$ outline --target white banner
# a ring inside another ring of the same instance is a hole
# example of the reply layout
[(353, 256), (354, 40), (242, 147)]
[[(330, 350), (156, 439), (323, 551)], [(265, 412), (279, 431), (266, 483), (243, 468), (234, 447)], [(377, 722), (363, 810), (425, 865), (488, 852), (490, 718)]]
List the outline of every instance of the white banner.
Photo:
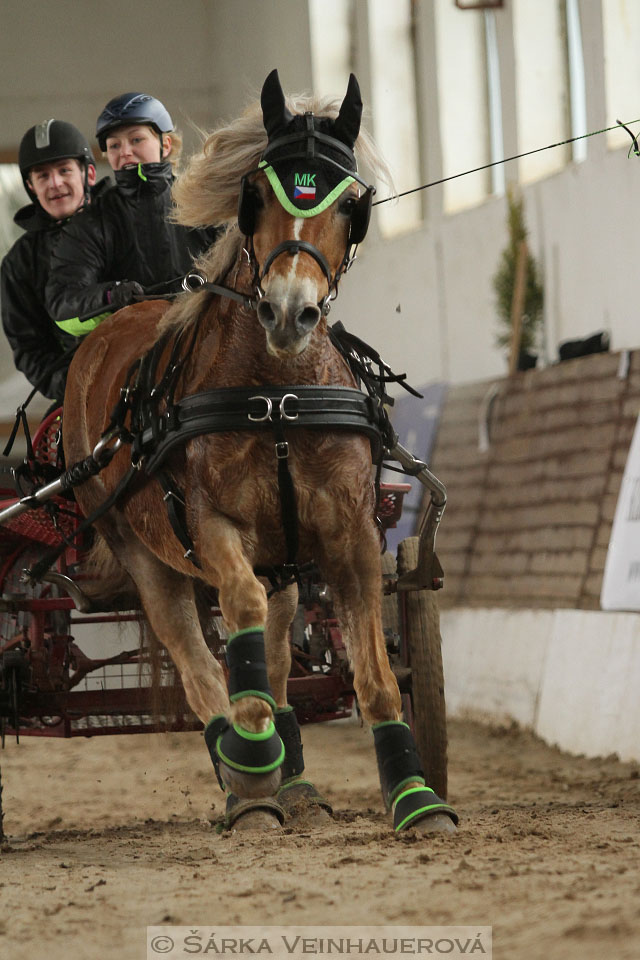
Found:
[(601, 593), (601, 606), (603, 610), (640, 611), (640, 417), (636, 425), (625, 468), (616, 508), (608, 549)]

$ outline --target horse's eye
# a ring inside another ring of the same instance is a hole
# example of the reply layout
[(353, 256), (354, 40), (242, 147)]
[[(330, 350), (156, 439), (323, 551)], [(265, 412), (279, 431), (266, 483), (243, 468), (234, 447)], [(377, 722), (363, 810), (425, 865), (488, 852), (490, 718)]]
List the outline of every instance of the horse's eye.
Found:
[(356, 204), (356, 198), (352, 196), (349, 196), (344, 198), (340, 201), (339, 208), (340, 213), (349, 216), (353, 214)]
[(250, 194), (251, 200), (257, 209), (264, 207), (264, 201), (262, 195), (258, 189), (255, 186), (250, 188)]

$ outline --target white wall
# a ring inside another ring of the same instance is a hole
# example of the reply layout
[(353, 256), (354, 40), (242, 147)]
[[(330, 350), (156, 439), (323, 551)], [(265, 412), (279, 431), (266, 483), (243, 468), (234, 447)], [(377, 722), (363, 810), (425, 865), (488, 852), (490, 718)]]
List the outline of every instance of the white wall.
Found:
[(51, 116), (71, 120), (89, 136), (93, 134), (98, 113), (110, 98), (128, 90), (149, 92), (163, 100), (179, 127), (194, 144), (188, 121), (210, 128), (218, 119), (238, 112), (274, 66), (279, 66), (287, 89), (307, 88), (311, 82), (307, 4), (283, 0), (135, 0), (85, 0), (56, 0), (55, 13), (49, 0), (3, 0), (0, 9), (0, 152), (16, 149), (26, 127)]
[(640, 616), (632, 613), (604, 613), (599, 611), (474, 609), (458, 608), (442, 612), (441, 620), (447, 708), (450, 716), (469, 716), (497, 723), (513, 720), (535, 732), (547, 742), (569, 752), (595, 757), (616, 753), (624, 761), (640, 761), (640, 697)]
[[(272, 67), (278, 65), (285, 90), (298, 91), (312, 86), (312, 68), (308, 5), (300, 0), (122, 0), (58, 1), (54, 17), (49, 0), (2, 0), (0, 40), (0, 158), (12, 155), (26, 127), (50, 115), (64, 116), (91, 134), (96, 115), (109, 97), (127, 89), (146, 89), (164, 99), (192, 146), (197, 140), (189, 128), (190, 118), (205, 128), (238, 112)], [(491, 280), (506, 242), (506, 200), (496, 196), (475, 207), (449, 215), (444, 212), (441, 186), (421, 194), (425, 218), (421, 228), (395, 239), (380, 238), (374, 209), (371, 231), (353, 271), (345, 278), (332, 315), (377, 346), (396, 370), (406, 370), (414, 383), (443, 379), (456, 383), (504, 374), (505, 358), (494, 346), (495, 318)], [(554, 360), (558, 342), (610, 326), (613, 348), (638, 347), (635, 271), (640, 252), (634, 212), (640, 208), (640, 161), (628, 158), (626, 145), (610, 152), (605, 135), (589, 139), (587, 160), (523, 188), (531, 248), (542, 265), (545, 288), (548, 359)], [(434, 0), (419, 0), (416, 40), (422, 183), (442, 176), (435, 19)], [(607, 110), (602, 17), (598, 0), (580, 0), (590, 131), (615, 122)], [(515, 52), (510, 3), (496, 13), (500, 62), (505, 155), (518, 153)], [(371, 60), (368, 48), (367, 3), (356, 0), (354, 61), (366, 101), (371, 102)], [(506, 166), (507, 181), (518, 178), (517, 162)], [(9, 372), (12, 364), (5, 354), (0, 376)], [(459, 170), (467, 169), (467, 156), (460, 152)]]

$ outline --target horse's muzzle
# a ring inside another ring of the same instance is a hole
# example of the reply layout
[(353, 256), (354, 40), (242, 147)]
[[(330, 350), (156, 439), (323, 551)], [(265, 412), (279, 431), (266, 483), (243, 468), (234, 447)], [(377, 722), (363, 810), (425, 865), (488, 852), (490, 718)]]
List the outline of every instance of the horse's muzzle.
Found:
[(321, 311), (317, 304), (313, 303), (281, 304), (265, 297), (257, 304), (257, 312), (258, 320), (267, 333), (269, 344), (279, 352), (299, 353), (306, 345), (307, 338), (317, 325), (321, 317)]

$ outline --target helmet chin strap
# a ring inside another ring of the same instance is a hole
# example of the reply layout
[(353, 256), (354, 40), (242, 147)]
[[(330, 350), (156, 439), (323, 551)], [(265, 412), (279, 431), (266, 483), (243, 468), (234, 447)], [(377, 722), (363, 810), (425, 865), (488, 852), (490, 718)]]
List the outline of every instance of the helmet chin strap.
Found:
[(84, 205), (90, 205), (90, 188), (88, 180), (88, 176), (89, 164), (85, 158), (84, 163)]

